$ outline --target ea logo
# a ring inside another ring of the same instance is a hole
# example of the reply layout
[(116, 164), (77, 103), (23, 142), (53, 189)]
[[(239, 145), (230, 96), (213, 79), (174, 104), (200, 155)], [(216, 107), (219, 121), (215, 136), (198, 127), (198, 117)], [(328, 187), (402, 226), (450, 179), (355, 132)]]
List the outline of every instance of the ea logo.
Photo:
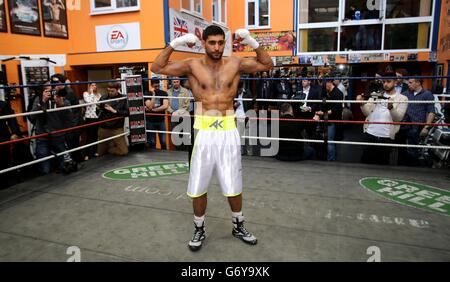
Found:
[(125, 48), (128, 43), (129, 37), (127, 32), (123, 27), (119, 26), (113, 26), (110, 30), (107, 35), (107, 41), (110, 48), (118, 50)]

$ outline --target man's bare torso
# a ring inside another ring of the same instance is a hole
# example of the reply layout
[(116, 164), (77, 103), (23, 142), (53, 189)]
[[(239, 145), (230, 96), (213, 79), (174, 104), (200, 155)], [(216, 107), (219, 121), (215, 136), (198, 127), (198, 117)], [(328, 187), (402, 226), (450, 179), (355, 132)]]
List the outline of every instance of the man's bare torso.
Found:
[(233, 106), (240, 78), (240, 74), (239, 70), (240, 66), (240, 60), (237, 58), (231, 57), (229, 58), (223, 58), (220, 63), (213, 67), (207, 65), (203, 59), (193, 59), (189, 61), (191, 72), (188, 77), (196, 102), (201, 102), (201, 110), (198, 108), (196, 114), (217, 115), (221, 114), (225, 116), (228, 110), (234, 112)]

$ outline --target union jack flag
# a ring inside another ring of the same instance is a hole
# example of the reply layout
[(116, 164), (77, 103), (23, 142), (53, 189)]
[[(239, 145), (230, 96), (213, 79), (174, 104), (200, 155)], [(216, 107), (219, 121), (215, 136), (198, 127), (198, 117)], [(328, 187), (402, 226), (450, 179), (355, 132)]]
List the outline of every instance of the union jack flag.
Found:
[(174, 17), (174, 24), (173, 22), (174, 28), (174, 38), (176, 38), (180, 37), (184, 34), (186, 34), (188, 33), (188, 29), (187, 22), (184, 20)]

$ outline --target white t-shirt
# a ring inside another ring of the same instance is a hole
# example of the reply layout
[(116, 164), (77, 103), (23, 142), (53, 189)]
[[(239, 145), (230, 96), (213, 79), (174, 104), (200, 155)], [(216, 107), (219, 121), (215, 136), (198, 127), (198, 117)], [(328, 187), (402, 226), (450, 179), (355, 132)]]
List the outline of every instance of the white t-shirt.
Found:
[[(388, 102), (385, 99), (385, 103), (376, 103), (374, 110), (371, 115), (369, 121), (372, 122), (392, 122), (392, 118), (389, 110), (387, 107)], [(369, 124), (367, 129), (367, 133), (377, 137), (386, 138), (390, 138), (390, 126), (392, 125), (386, 124)], [(385, 97), (390, 97), (386, 94), (384, 94)]]

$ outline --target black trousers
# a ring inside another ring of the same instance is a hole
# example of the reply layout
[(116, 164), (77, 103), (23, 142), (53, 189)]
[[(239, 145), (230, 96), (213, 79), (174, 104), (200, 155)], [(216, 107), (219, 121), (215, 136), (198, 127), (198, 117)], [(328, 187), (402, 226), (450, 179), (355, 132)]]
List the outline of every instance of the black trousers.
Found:
[[(392, 147), (382, 146), (366, 146), (363, 153), (361, 160), (362, 163), (370, 164), (389, 165), (390, 163), (390, 158), (392, 150)], [(364, 132), (364, 142), (373, 143), (394, 143), (394, 140), (388, 138), (378, 137)]]

